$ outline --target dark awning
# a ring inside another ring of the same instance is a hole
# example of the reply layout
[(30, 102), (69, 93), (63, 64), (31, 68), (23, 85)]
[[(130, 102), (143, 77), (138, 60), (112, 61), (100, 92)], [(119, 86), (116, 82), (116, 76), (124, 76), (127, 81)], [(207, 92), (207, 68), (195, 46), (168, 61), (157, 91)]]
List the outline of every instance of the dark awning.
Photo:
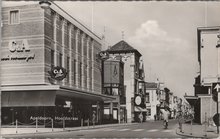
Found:
[(184, 96), (184, 97), (191, 106), (194, 106), (196, 102), (198, 99), (198, 97), (196, 96)]
[(39, 106), (55, 106), (55, 102), (56, 92), (54, 91), (12, 91), (5, 91), (7, 92), (2, 92), (2, 107), (22, 107)]
[(80, 90), (68, 88), (69, 87), (60, 87), (60, 91), (59, 89), (56, 94), (60, 96), (68, 97), (72, 98), (76, 98), (88, 100), (95, 101), (113, 101), (117, 99), (113, 96), (112, 96), (101, 94), (88, 92)]

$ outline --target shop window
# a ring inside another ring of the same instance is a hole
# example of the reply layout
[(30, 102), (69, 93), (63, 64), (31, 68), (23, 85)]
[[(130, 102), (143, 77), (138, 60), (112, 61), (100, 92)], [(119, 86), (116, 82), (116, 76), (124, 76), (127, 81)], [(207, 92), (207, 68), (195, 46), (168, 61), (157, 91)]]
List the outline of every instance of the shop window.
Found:
[(114, 108), (113, 113), (113, 119), (116, 120), (118, 119), (118, 110), (115, 110)]
[(109, 119), (110, 117), (110, 109), (108, 108), (104, 108), (104, 119)]
[(9, 25), (10, 24), (19, 24), (19, 10), (12, 10), (14, 11), (10, 11)]
[(119, 95), (118, 88), (112, 88), (112, 91), (113, 95)]

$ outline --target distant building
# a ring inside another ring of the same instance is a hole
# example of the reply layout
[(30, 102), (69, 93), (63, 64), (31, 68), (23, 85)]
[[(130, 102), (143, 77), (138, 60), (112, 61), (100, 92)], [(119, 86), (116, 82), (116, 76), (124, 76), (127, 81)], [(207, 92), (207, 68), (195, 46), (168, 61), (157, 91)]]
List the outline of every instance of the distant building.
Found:
[[(13, 122), (17, 119), (18, 121), (26, 124), (31, 123), (38, 117), (42, 117), (39, 122), (44, 123), (52, 118), (57, 123), (61, 123), (63, 117), (67, 117), (66, 126), (79, 126), (85, 124), (85, 120), (91, 121), (93, 111), (96, 115), (96, 123), (101, 123), (103, 116), (103, 106), (104, 100), (114, 100), (113, 97), (101, 94), (101, 80), (100, 61), (96, 60), (96, 54), (101, 51), (101, 39), (81, 23), (72, 17), (58, 6), (52, 3), (49, 9), (42, 9), (39, 4), (8, 7), (2, 7), (2, 23), (1, 62), (1, 67), (2, 115), (2, 124), (8, 124)], [(54, 126), (61, 126), (55, 123)]]
[(154, 120), (155, 116), (159, 117), (160, 101), (159, 94), (160, 92), (159, 85), (158, 83), (150, 82), (146, 82), (145, 85), (146, 104), (147, 113), (146, 117), (147, 115), (147, 120)]

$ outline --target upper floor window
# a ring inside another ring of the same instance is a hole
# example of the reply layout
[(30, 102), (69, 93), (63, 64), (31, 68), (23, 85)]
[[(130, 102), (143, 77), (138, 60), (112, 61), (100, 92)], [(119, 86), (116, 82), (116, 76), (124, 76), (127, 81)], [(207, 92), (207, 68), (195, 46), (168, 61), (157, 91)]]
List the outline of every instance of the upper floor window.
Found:
[(68, 83), (69, 81), (70, 77), (69, 79), (70, 75), (69, 72), (70, 74), (70, 57), (67, 57), (67, 73), (68, 71), (67, 79)]
[(60, 67), (62, 67), (63, 64), (62, 63), (63, 56), (60, 52), (59, 57), (59, 61), (58, 62)]
[(54, 50), (51, 50), (51, 67), (54, 67)]
[(9, 24), (18, 24), (19, 22), (19, 10), (12, 10), (14, 11), (10, 11), (10, 14), (9, 17), (10, 15), (9, 20)]

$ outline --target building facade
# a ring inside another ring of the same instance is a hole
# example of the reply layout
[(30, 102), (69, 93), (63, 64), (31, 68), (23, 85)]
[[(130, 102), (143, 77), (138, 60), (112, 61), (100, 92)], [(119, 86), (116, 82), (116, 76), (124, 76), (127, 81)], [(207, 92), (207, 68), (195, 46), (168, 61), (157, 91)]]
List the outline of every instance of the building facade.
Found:
[[(2, 32), (1, 57), (1, 77), (2, 99), (2, 124), (8, 124), (17, 120), (23, 123), (29, 123), (33, 121), (33, 117), (42, 117), (43, 121), (53, 119), (58, 121), (64, 117), (71, 126), (77, 126), (84, 124), (84, 120), (91, 120), (92, 113), (96, 113), (96, 122), (101, 124), (103, 115), (103, 104), (104, 100), (112, 100), (113, 98), (109, 96), (101, 94), (101, 64), (95, 55), (101, 51), (101, 39), (82, 24), (72, 17), (58, 6), (53, 3), (48, 9), (42, 9), (39, 4), (8, 7), (2, 7), (2, 19), (3, 23)], [(58, 78), (64, 76), (63, 79)]]
[(219, 82), (220, 70), (220, 50), (219, 46), (216, 46), (220, 43), (218, 37), (219, 35), (220, 27), (201, 27), (197, 29), (198, 49), (198, 53), (199, 73), (198, 75), (195, 79), (194, 90), (195, 88), (195, 95), (193, 96), (184, 96), (193, 108), (195, 113), (195, 121), (199, 123), (204, 123), (204, 121), (208, 119), (212, 119), (212, 118), (217, 111), (216, 108), (217, 103), (213, 101), (212, 96), (215, 86), (213, 86), (213, 83), (215, 83)]
[(117, 123), (122, 123), (126, 122), (126, 112), (125, 101), (126, 103), (125, 96), (124, 76), (124, 64), (121, 59), (113, 59), (109, 58), (103, 62), (103, 69), (104, 73), (103, 78), (103, 92), (105, 95), (114, 96), (116, 99), (113, 101), (105, 101), (104, 104), (104, 119), (106, 122), (107, 123)]
[(146, 103), (147, 115), (147, 119), (150, 120), (156, 120), (159, 116), (160, 103), (159, 96), (160, 91), (159, 87), (159, 83), (150, 82), (146, 82), (145, 84), (146, 90), (145, 88), (146, 92)]
[(135, 49), (126, 42), (122, 40), (105, 51), (109, 53), (109, 58), (112, 59), (120, 59), (124, 64), (124, 72), (123, 70), (124, 80), (125, 91), (126, 103), (125, 105), (126, 109), (126, 121), (130, 123), (131, 122), (138, 121), (138, 115), (142, 113), (144, 118), (146, 114), (146, 109), (139, 106), (135, 106), (135, 101), (136, 95), (141, 96), (141, 98), (140, 102), (142, 103), (146, 102), (143, 100), (144, 96), (144, 75), (143, 62), (141, 59), (141, 54)]

